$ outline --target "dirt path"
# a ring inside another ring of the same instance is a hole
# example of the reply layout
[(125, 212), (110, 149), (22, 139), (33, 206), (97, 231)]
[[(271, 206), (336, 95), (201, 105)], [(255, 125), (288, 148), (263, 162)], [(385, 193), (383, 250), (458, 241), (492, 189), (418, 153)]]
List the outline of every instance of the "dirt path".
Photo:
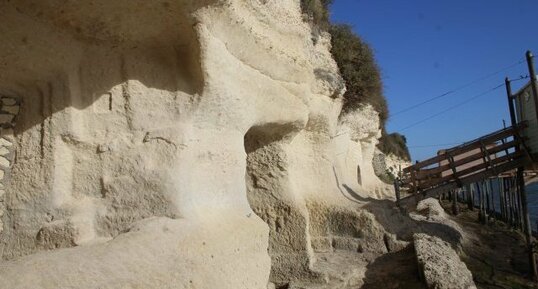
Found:
[[(509, 289), (528, 288), (538, 288), (538, 284), (532, 282), (528, 279), (529, 271), (528, 257), (525, 249), (524, 236), (519, 232), (508, 228), (504, 223), (492, 221), (487, 225), (482, 225), (477, 222), (478, 218), (478, 214), (477, 210), (471, 211), (462, 206), (460, 208), (461, 212), (455, 220), (461, 225), (463, 229), (471, 237), (463, 243), (463, 253), (462, 259), (473, 274), (475, 283), (480, 288), (494, 289), (503, 288)], [(449, 208), (450, 204), (444, 203), (445, 208)]]

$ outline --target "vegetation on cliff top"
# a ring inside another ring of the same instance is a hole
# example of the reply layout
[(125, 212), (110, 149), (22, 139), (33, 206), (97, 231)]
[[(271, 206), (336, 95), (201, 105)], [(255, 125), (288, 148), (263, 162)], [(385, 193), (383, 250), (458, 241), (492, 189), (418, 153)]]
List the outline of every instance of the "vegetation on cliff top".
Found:
[(406, 160), (410, 160), (411, 159), (409, 151), (407, 145), (407, 141), (405, 136), (398, 133), (394, 133), (388, 134), (384, 133), (381, 138), (378, 146), (380, 150), (386, 154), (393, 154), (402, 158)]
[(301, 7), (303, 12), (317, 29), (328, 31), (332, 37), (332, 47), (331, 52), (339, 68), (347, 88), (344, 98), (343, 113), (351, 111), (360, 107), (360, 105), (369, 104), (379, 113), (382, 132), (382, 137), (378, 146), (379, 149), (386, 154), (391, 153), (403, 159), (410, 160), (410, 155), (406, 144), (406, 140), (404, 136), (397, 133), (389, 134), (386, 133), (385, 126), (389, 113), (386, 99), (383, 94), (383, 85), (381, 79), (381, 73), (379, 67), (375, 61), (374, 54), (370, 46), (354, 33), (349, 25), (343, 24), (331, 24), (329, 17), (329, 7), (333, 0), (301, 0)]
[(380, 71), (378, 66), (374, 59), (373, 53), (369, 45), (363, 42), (352, 30), (350, 26), (346, 25), (331, 25), (329, 31), (332, 36), (332, 54), (339, 67), (341, 74), (345, 81), (347, 90), (344, 96), (344, 103), (343, 110), (346, 112), (359, 108), (360, 104), (367, 103), (371, 104), (379, 114), (382, 126), (384, 125), (388, 117), (388, 113), (387, 102), (383, 94), (383, 90)]

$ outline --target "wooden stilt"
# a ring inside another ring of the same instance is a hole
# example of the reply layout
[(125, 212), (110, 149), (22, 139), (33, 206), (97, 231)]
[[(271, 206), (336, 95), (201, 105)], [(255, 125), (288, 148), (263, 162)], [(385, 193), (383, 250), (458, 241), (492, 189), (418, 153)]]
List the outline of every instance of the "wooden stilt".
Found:
[(491, 188), (489, 185), (489, 180), (485, 180), (484, 183), (484, 192), (486, 196), (485, 195), (486, 207), (486, 215), (489, 217), (487, 218), (491, 217), (491, 206), (490, 202), (491, 196)]
[(458, 189), (454, 190), (452, 190), (452, 211), (453, 215), (458, 215), (459, 213), (459, 209), (457, 201)]
[(465, 189), (467, 196), (467, 206), (469, 210), (473, 210), (474, 208), (474, 206), (472, 202), (472, 196), (471, 185), (467, 185), (466, 184)]
[(507, 182), (508, 186), (507, 187), (507, 195), (508, 213), (508, 223), (511, 228), (513, 225), (513, 211), (512, 192), (512, 178), (509, 178)]
[(503, 221), (505, 221), (505, 217), (504, 198), (504, 177), (503, 179), (502, 177), (498, 179), (499, 198), (500, 208), (500, 219)]
[(476, 190), (477, 194), (479, 211), (478, 216), (478, 220), (481, 224), (482, 223), (484, 222), (483, 217), (484, 217), (483, 210), (483, 198), (482, 194), (483, 190), (480, 183), (476, 183)]
[(491, 208), (490, 215), (495, 221), (497, 214), (495, 206), (495, 200), (494, 196), (493, 183), (492, 185), (493, 180), (491, 179), (488, 180), (488, 185), (490, 193)]
[(531, 227), (529, 214), (528, 209), (527, 197), (525, 188), (525, 184), (523, 174), (523, 168), (519, 168), (517, 172), (517, 177), (520, 188), (520, 191), (522, 203), (522, 212), (524, 216), (524, 231), (526, 238), (528, 254), (529, 254), (529, 261), (531, 268), (532, 275), (534, 280), (538, 280), (538, 270), (537, 266), (534, 252), (533, 247), (533, 240)]
[(475, 207), (476, 203), (475, 205), (476, 195), (476, 189), (475, 191), (476, 183), (475, 186), (471, 185), (470, 184), (471, 200), (471, 210), (474, 211)]

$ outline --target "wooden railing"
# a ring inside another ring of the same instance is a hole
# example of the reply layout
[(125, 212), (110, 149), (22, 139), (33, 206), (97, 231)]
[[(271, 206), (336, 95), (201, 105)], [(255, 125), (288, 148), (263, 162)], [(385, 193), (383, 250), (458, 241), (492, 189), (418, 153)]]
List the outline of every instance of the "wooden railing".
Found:
[[(524, 122), (515, 126), (503, 129), (458, 146), (442, 151), (436, 156), (418, 163), (404, 169), (395, 184), (398, 204), (404, 203), (413, 200), (436, 196), (440, 193), (482, 180), (528, 164), (532, 162), (532, 157), (529, 151), (525, 146), (525, 138), (521, 138), (521, 131), (528, 125)], [(409, 196), (399, 197), (405, 192)]]

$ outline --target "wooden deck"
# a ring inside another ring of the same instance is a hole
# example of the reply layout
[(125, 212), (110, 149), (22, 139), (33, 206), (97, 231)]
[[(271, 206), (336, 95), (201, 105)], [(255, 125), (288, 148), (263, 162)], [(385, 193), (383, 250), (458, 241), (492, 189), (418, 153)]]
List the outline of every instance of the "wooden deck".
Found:
[[(527, 166), (533, 162), (533, 156), (525, 144), (526, 139), (521, 136), (521, 132), (528, 125), (524, 122), (517, 125), (500, 130), (453, 148), (442, 151), (436, 156), (418, 163), (404, 169), (395, 184), (398, 205), (405, 206), (410, 203), (415, 203), (424, 198), (435, 197), (441, 193), (445, 192), (501, 174), (514, 169)], [(404, 198), (399, 198), (403, 194), (407, 194)]]

